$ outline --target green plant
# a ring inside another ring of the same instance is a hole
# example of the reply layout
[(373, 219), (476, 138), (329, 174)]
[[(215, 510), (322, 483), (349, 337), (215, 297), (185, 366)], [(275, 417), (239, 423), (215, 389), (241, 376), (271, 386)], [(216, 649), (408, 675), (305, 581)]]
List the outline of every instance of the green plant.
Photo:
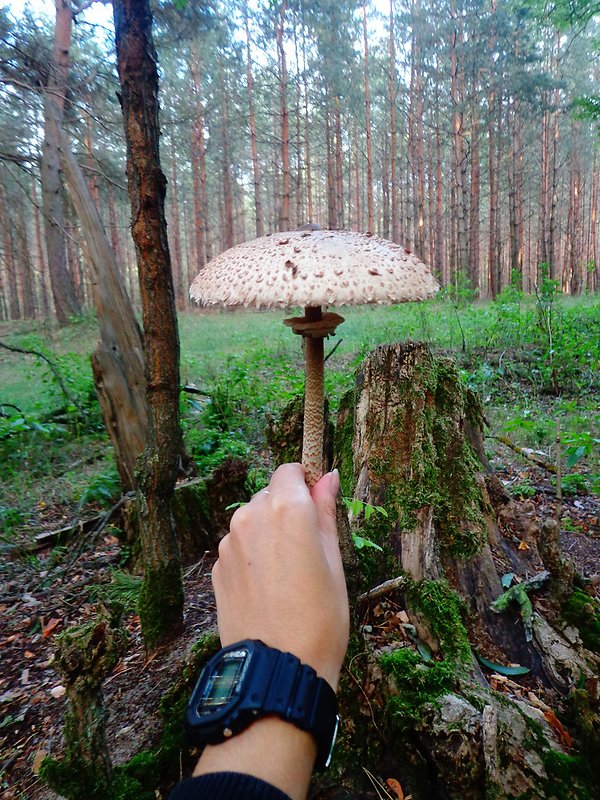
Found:
[[(347, 510), (355, 517), (364, 514), (365, 521), (369, 520), (373, 514), (380, 514), (387, 518), (388, 514), (384, 507), (378, 506), (374, 506), (354, 498), (342, 497), (342, 500)], [(369, 539), (361, 536), (353, 531), (352, 536), (355, 547), (359, 550), (366, 548), (373, 548), (380, 551), (384, 550), (381, 546)]]
[(80, 507), (90, 503), (97, 503), (105, 507), (110, 507), (119, 495), (121, 491), (120, 479), (114, 465), (111, 468), (95, 476), (85, 489), (80, 498)]
[(528, 481), (523, 481), (509, 487), (509, 490), (512, 496), (520, 499), (527, 498), (535, 496), (537, 491), (535, 487)]

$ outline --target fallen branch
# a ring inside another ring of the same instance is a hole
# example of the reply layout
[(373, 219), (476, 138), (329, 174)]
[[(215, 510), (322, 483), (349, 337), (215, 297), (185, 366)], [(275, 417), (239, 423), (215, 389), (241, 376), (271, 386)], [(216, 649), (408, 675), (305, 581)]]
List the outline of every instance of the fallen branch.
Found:
[(490, 438), (500, 442), (508, 447), (516, 453), (520, 455), (551, 473), (556, 474), (557, 470), (555, 465), (548, 462), (538, 456), (533, 450), (517, 445), (504, 435), (490, 435), (485, 438)]
[(85, 419), (88, 416), (86, 411), (81, 407), (77, 401), (69, 392), (57, 367), (48, 357), (38, 350), (20, 348), (12, 346), (0, 341), (0, 347), (12, 352), (21, 354), (37, 356), (46, 362), (57, 381), (62, 392), (67, 401), (73, 405)]
[(357, 599), (357, 606), (372, 599), (376, 599), (399, 589), (404, 588), (410, 583), (410, 579), (406, 576), (400, 576), (387, 581), (360, 595)]
[(191, 394), (199, 395), (207, 397), (213, 396), (208, 392), (204, 390), (199, 389), (193, 385), (188, 384), (181, 387), (181, 391)]

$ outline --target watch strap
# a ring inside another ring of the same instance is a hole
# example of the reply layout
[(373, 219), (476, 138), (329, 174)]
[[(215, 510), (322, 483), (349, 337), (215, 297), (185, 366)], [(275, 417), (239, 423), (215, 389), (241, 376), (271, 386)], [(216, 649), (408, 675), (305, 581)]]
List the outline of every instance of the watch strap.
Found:
[[(270, 674), (270, 680), (266, 683), (264, 695), (257, 703), (261, 716), (273, 714), (312, 734), (317, 742), (317, 769), (322, 769), (328, 765), (338, 720), (336, 694), (327, 681), (319, 677), (313, 668), (302, 663), (295, 655), (263, 646), (258, 649), (259, 656), (264, 662), (258, 670), (253, 670), (253, 675)], [(254, 680), (250, 679), (250, 694), (251, 696)]]

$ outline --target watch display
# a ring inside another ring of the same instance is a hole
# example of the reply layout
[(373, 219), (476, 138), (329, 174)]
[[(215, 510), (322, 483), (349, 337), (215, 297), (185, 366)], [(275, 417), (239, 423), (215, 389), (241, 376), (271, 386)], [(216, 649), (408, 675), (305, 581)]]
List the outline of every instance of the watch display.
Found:
[(211, 714), (217, 709), (230, 702), (239, 688), (249, 661), (249, 652), (245, 649), (239, 649), (225, 654), (213, 669), (204, 684), (203, 689), (198, 698), (197, 713), (201, 715)]

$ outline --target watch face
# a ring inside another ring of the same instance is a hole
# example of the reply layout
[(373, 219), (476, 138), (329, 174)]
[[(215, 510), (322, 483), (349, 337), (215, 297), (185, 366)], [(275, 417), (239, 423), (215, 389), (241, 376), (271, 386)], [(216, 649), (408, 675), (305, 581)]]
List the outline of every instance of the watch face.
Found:
[(243, 678), (250, 660), (250, 653), (245, 648), (224, 653), (221, 659), (216, 663), (207, 676), (198, 699), (197, 713), (201, 715), (213, 714), (228, 704), (239, 691)]

